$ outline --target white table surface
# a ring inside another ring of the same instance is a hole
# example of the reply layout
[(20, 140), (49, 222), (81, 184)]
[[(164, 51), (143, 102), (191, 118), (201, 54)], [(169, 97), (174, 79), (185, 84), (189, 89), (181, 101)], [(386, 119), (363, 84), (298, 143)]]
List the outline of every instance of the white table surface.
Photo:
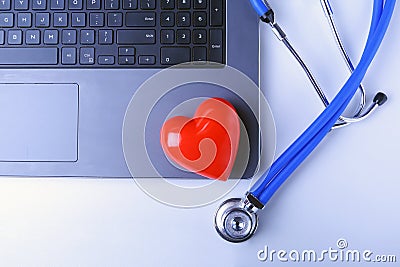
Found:
[[(260, 224), (256, 235), (248, 242), (241, 244), (230, 244), (218, 237), (213, 227), (213, 214), (219, 202), (197, 209), (179, 209), (163, 205), (150, 198), (139, 189), (133, 180), (0, 178), (0, 266), (256, 266), (260, 265), (297, 266), (327, 266), (346, 263), (321, 262), (317, 263), (291, 262), (262, 262), (257, 259), (257, 253), (266, 246), (270, 249), (298, 250), (311, 249), (318, 251), (336, 247), (337, 239), (344, 238), (348, 243), (348, 249), (371, 250), (374, 254), (395, 255), (400, 263), (400, 217), (399, 213), (400, 195), (399, 155), (400, 147), (400, 74), (400, 15), (398, 5), (391, 26), (378, 55), (368, 73), (364, 83), (370, 100), (378, 89), (384, 91), (389, 95), (389, 102), (364, 122), (331, 133), (282, 188), (260, 214)], [(321, 111), (322, 106), (299, 67), (266, 26), (262, 26), (262, 81), (275, 118), (277, 129), (277, 154), (281, 153)], [(321, 9), (318, 0), (305, 0), (285, 1), (271, 0), (278, 20), (313, 71), (331, 99), (349, 74), (338, 53)], [(338, 24), (351, 57), (356, 60), (360, 57), (368, 30), (372, 1), (354, 0), (350, 1), (332, 1)], [(249, 181), (242, 181), (228, 196), (241, 197), (248, 187)], [(395, 266), (399, 263), (371, 264), (381, 266)], [(365, 266), (364, 263), (352, 263), (351, 266)]]

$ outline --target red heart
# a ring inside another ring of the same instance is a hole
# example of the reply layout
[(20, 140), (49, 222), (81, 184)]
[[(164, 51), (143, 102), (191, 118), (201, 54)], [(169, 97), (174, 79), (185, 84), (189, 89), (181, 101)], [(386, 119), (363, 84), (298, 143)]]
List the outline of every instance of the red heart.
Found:
[(219, 98), (210, 98), (201, 103), (197, 109), (193, 118), (181, 116), (174, 117), (166, 121), (161, 130), (160, 141), (165, 154), (173, 161), (188, 170), (209, 178), (225, 181), (229, 178), (231, 172), (236, 158), (240, 136), (240, 126), (238, 116), (233, 106), (226, 100)]

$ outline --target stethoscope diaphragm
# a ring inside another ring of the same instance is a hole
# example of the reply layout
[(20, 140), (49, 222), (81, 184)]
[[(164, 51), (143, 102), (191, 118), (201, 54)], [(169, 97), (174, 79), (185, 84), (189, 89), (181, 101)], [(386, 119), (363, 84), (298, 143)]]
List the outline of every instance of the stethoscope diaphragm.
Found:
[(239, 243), (247, 240), (253, 235), (257, 228), (258, 222), (258, 218), (256, 213), (247, 210), (243, 201), (239, 198), (233, 198), (227, 200), (221, 204), (217, 211), (215, 215), (215, 227), (219, 235), (224, 239), (230, 242)]

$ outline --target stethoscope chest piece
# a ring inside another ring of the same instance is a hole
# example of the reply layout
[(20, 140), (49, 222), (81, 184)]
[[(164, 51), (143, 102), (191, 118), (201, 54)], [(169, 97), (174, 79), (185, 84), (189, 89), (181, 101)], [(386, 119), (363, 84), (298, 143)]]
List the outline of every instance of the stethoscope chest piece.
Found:
[(254, 233), (257, 228), (258, 223), (258, 219), (257, 214), (247, 211), (241, 198), (233, 198), (227, 200), (221, 204), (215, 215), (215, 227), (219, 235), (227, 241), (237, 243), (245, 241), (249, 239)]

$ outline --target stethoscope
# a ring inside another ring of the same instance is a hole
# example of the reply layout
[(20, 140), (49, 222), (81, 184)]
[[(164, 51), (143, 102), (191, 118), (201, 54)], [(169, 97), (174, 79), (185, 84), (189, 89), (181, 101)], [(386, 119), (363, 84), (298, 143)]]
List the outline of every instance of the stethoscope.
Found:
[[(370, 106), (366, 107), (366, 95), (365, 90), (361, 83), (368, 69), (380, 46), (389, 25), (394, 9), (396, 0), (374, 0), (372, 19), (368, 39), (361, 60), (355, 68), (344, 47), (334, 21), (331, 7), (328, 0), (320, 0), (334, 36), (343, 57), (352, 74), (335, 98), (330, 103), (308, 67), (290, 43), (285, 33), (275, 21), (274, 13), (269, 4), (263, 0), (249, 0), (262, 21), (270, 25), (275, 34), (284, 44), (302, 67), (322, 102), (326, 108), (320, 115), (302, 134), (269, 168), (257, 181), (245, 195), (242, 199), (238, 198), (228, 199), (221, 204), (215, 215), (215, 227), (220, 236), (228, 241), (237, 243), (247, 240), (255, 233), (258, 223), (257, 211), (262, 210), (277, 190), (331, 130), (365, 119), (379, 106), (385, 103), (387, 99), (386, 95), (380, 92), (376, 94)], [(358, 89), (360, 92), (361, 98), (358, 109), (352, 117), (341, 116)]]

